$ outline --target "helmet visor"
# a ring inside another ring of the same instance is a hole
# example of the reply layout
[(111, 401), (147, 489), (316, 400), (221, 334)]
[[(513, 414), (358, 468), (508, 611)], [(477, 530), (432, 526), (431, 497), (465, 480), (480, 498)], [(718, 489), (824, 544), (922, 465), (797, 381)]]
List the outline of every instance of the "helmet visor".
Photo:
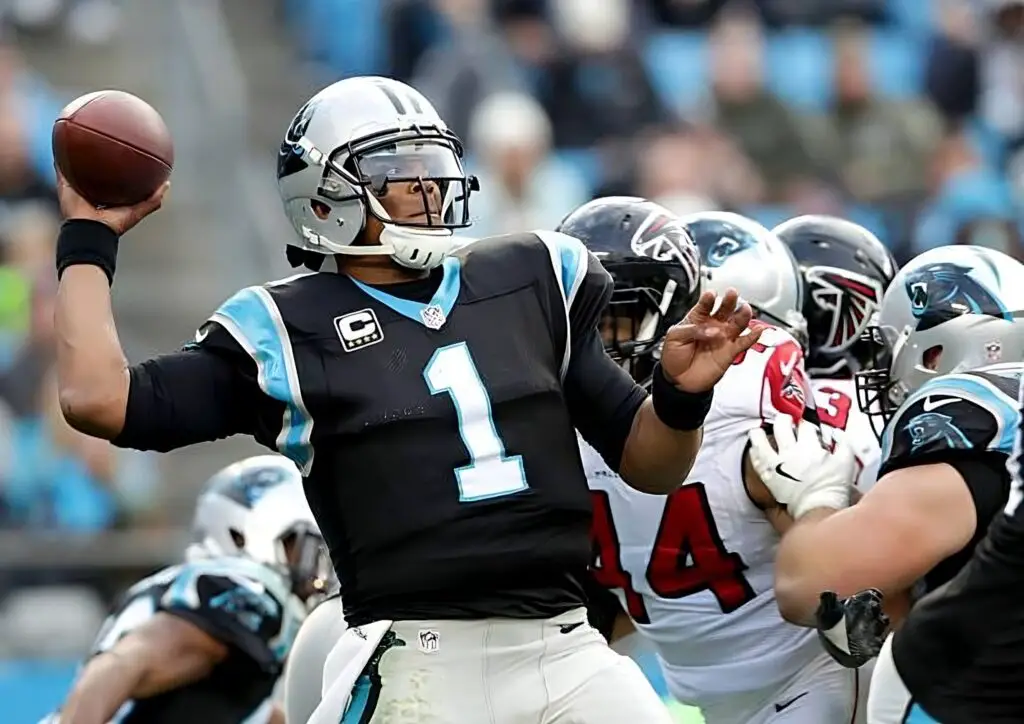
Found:
[[(383, 222), (405, 226), (427, 228), (462, 228), (469, 225), (469, 196), (472, 189), (472, 179), (466, 175), (455, 146), (445, 137), (432, 138), (408, 137), (384, 143), (378, 143), (349, 156), (345, 162), (346, 168), (374, 197), (377, 203), (368, 203), (368, 210)], [(325, 195), (330, 196), (331, 174), (329, 170), (324, 186)], [(346, 184), (339, 184), (343, 192)]]

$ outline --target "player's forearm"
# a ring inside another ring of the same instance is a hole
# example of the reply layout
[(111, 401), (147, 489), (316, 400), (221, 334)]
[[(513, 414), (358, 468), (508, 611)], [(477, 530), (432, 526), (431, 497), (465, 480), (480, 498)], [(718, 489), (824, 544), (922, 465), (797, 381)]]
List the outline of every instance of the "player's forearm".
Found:
[(702, 429), (681, 431), (670, 428), (661, 421), (655, 412), (652, 399), (648, 398), (641, 406), (634, 417), (633, 425), (624, 448), (619, 472), (622, 478), (632, 487), (643, 492), (654, 494), (669, 494), (679, 487), (689, 473), (701, 445)]
[(869, 513), (861, 506), (838, 511), (827, 509), (813, 510), (801, 517), (784, 536), (777, 553), (775, 572), (775, 592), (780, 612), (787, 621), (812, 627), (821, 592), (832, 591), (843, 598), (869, 588), (877, 589), (887, 596), (906, 590), (938, 561), (928, 552), (912, 550), (914, 542), (912, 522), (906, 522), (898, 511), (890, 517)]
[(97, 437), (111, 438), (117, 435), (123, 426), (128, 394), (129, 380), (127, 365), (114, 325), (108, 279), (100, 267), (82, 264), (67, 268), (61, 278), (56, 301), (55, 320), (58, 391), (62, 413), (75, 429)]
[(113, 653), (104, 653), (95, 657), (86, 665), (61, 710), (60, 719), (61, 724), (107, 724), (129, 699), (145, 675), (145, 668), (136, 665), (131, 660)]

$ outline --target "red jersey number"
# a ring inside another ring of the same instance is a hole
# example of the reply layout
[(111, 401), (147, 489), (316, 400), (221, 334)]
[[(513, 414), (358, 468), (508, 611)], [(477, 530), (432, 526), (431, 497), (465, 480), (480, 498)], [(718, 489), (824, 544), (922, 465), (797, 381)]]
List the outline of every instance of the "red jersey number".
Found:
[(846, 430), (849, 419), (849, 415), (852, 404), (851, 398), (843, 392), (829, 387), (821, 387), (819, 391), (819, 400), (825, 399), (817, 408), (818, 417), (821, 423), (840, 430)]
[[(646, 571), (647, 582), (653, 592), (662, 598), (678, 599), (709, 590), (715, 597), (723, 613), (731, 613), (757, 596), (742, 573), (748, 568), (739, 555), (726, 550), (713, 518), (703, 483), (686, 484), (668, 497)], [(635, 591), (628, 573), (622, 568), (618, 536), (615, 530), (608, 495), (603, 491), (592, 491), (594, 510), (593, 538), (595, 561), (593, 569), (596, 580), (604, 587), (623, 589), (628, 614), (640, 624), (650, 623), (641, 595)]]

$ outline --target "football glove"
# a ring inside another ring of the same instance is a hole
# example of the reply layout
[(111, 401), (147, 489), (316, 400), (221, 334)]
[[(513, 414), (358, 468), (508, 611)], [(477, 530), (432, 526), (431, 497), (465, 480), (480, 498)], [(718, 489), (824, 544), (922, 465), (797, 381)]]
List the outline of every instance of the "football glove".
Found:
[(793, 419), (786, 415), (780, 415), (774, 420), (773, 433), (777, 449), (770, 442), (764, 429), (756, 428), (749, 433), (750, 447), (749, 454), (752, 466), (778, 503), (786, 505), (795, 520), (815, 508), (843, 509), (849, 505), (851, 487), (857, 475), (856, 460), (851, 448), (842, 441), (838, 441), (831, 452), (823, 447), (816, 426), (803, 419), (795, 431)]
[(879, 654), (888, 631), (889, 619), (882, 609), (883, 594), (875, 589), (868, 589), (841, 600), (834, 592), (821, 593), (819, 605), (815, 615), (818, 636), (828, 654), (841, 665), (848, 668), (858, 668)]

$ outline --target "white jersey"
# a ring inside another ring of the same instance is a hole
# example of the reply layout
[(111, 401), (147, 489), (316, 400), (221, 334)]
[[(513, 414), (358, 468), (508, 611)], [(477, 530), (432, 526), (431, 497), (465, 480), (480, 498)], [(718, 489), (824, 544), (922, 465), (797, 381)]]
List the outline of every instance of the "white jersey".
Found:
[(812, 379), (811, 383), (823, 435), (827, 442), (841, 438), (852, 447), (859, 467), (859, 471), (855, 486), (860, 495), (866, 494), (875, 483), (880, 465), (880, 446), (867, 414), (863, 413), (858, 405), (855, 383), (853, 379)]
[(582, 439), (581, 452), (594, 502), (595, 577), (601, 584), (614, 589), (642, 635), (654, 645), (672, 695), (684, 703), (700, 706), (719, 705), (733, 695), (780, 685), (823, 653), (813, 630), (788, 624), (779, 615), (773, 590), (773, 569), (779, 537), (762, 510), (750, 500), (742, 476), (749, 431), (773, 420), (780, 411), (800, 419), (810, 397), (801, 348), (788, 333), (769, 327), (756, 345), (734, 364), (716, 386), (713, 405), (704, 425), (704, 440), (686, 483), (670, 496), (645, 495), (627, 486)]

